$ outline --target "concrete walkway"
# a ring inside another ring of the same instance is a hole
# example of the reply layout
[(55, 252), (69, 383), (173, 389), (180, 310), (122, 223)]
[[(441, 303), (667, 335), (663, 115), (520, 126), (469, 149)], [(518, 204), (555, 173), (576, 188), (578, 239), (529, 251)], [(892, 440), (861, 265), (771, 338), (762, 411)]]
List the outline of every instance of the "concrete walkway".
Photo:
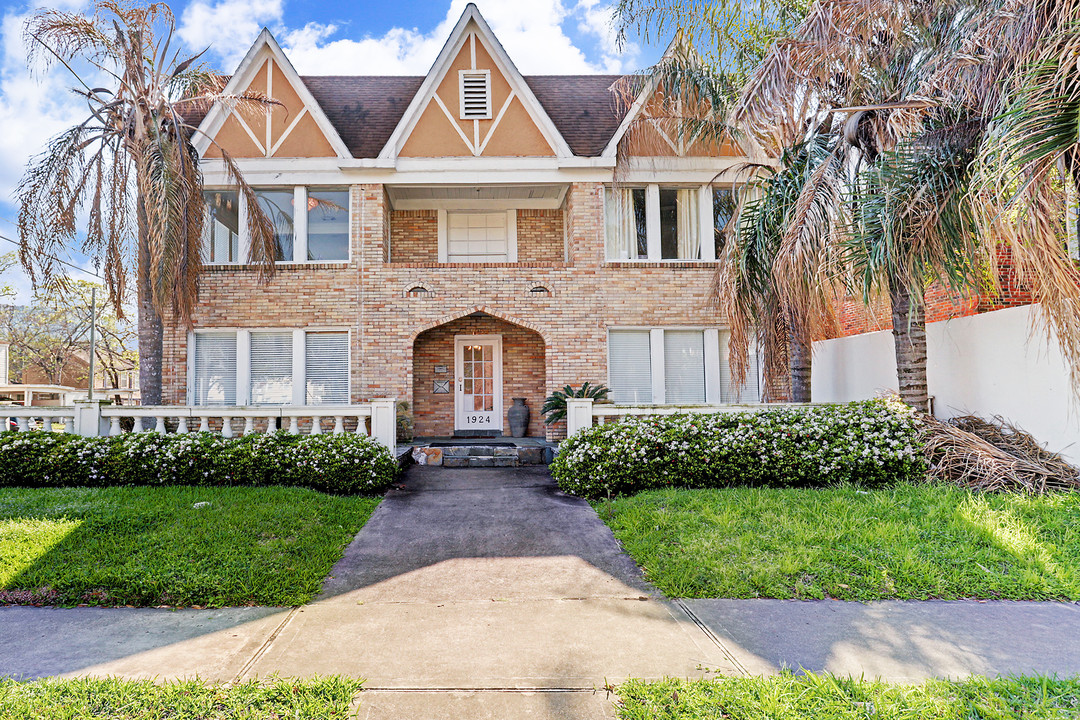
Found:
[(1080, 637), (1080, 606), (1058, 603), (871, 603), (700, 600), (666, 601), (655, 593), (586, 502), (560, 494), (544, 469), (482, 470), (413, 467), (400, 488), (392, 490), (335, 567), (315, 603), (295, 609), (253, 608), (202, 610), (0, 608), (0, 675), (19, 677), (116, 674), (131, 677), (201, 677), (208, 680), (231, 681), (276, 673), (286, 676), (338, 673), (366, 678), (359, 718), (611, 718), (612, 704), (603, 687), (630, 677), (655, 678), (771, 673), (786, 667), (911, 681), (933, 676), (1037, 672), (1080, 673), (1080, 646), (1062, 639)]

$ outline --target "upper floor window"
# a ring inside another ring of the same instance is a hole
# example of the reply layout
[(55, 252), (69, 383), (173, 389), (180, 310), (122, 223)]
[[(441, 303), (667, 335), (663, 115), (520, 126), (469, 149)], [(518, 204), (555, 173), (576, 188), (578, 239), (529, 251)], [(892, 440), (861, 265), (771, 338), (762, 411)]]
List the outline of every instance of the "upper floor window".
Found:
[[(258, 188), (254, 190), (259, 205), (275, 228), (276, 260), (286, 262), (348, 261), (349, 257), (349, 193), (347, 189), (297, 186), (288, 188)], [(204, 261), (211, 263), (246, 263), (250, 244), (246, 231), (246, 207), (236, 191), (214, 190), (205, 193), (210, 214), (204, 233)]]
[(440, 210), (439, 215), (439, 262), (465, 263), (517, 262), (517, 210), (489, 212)]
[(714, 237), (719, 210), (716, 192), (709, 186), (682, 187), (676, 186), (647, 185), (643, 187), (609, 188), (606, 197), (606, 234), (607, 258), (613, 260), (714, 260), (717, 256), (717, 241)]

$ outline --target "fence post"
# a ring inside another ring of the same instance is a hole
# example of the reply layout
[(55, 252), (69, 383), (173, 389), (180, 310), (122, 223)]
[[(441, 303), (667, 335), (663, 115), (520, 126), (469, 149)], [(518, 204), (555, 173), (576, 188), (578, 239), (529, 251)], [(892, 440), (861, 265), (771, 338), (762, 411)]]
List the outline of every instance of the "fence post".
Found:
[(566, 402), (567, 408), (567, 437), (571, 437), (579, 431), (592, 426), (593, 422), (593, 406), (594, 400), (591, 398), (567, 398)]
[(371, 400), (371, 437), (388, 448), (392, 454), (396, 456), (396, 397)]
[(74, 400), (75, 415), (74, 426), (75, 434), (86, 437), (108, 436), (108, 428), (102, 426), (105, 421), (101, 414), (101, 407), (111, 405), (110, 400), (80, 398)]

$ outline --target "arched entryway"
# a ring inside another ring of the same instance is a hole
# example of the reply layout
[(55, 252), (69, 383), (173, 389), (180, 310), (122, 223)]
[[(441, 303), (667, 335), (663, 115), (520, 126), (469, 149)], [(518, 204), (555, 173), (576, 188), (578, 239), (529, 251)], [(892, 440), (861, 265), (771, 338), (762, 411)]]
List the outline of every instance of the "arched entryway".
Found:
[(507, 414), (515, 398), (525, 398), (531, 417), (526, 436), (544, 438), (545, 430), (539, 411), (545, 398), (545, 342), (538, 332), (479, 310), (422, 332), (415, 338), (413, 350), (413, 406), (414, 434), (419, 437), (511, 435)]

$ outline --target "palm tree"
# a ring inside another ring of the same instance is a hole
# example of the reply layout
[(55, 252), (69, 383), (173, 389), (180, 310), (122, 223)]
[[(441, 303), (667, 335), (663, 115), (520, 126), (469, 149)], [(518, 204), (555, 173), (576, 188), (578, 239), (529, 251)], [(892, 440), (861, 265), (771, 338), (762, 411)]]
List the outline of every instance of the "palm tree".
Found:
[[(81, 217), (87, 218), (82, 249), (102, 267), (113, 308), (124, 308), (131, 273), (136, 281), (141, 386), (144, 404), (161, 404), (164, 315), (190, 325), (197, 298), (202, 259), (202, 236), (205, 213), (199, 159), (190, 140), (197, 129), (187, 119), (221, 101), (241, 112), (264, 110), (276, 102), (259, 94), (224, 95), (224, 79), (197, 63), (198, 56), (183, 58), (171, 48), (176, 21), (165, 3), (135, 5), (115, 0), (95, 0), (91, 14), (43, 10), (31, 17), (25, 28), (31, 67), (40, 61), (47, 67), (59, 63), (70, 71), (78, 86), (72, 90), (87, 102), (88, 117), (51, 140), (45, 151), (32, 160), (18, 189), (20, 259), (35, 284), (48, 284), (62, 272), (55, 257), (76, 240)], [(251, 239), (251, 260), (264, 280), (274, 273), (275, 232), (230, 156), (222, 152), (228, 175), (247, 201), (247, 231)], [(82, 68), (94, 79), (84, 79)]]

